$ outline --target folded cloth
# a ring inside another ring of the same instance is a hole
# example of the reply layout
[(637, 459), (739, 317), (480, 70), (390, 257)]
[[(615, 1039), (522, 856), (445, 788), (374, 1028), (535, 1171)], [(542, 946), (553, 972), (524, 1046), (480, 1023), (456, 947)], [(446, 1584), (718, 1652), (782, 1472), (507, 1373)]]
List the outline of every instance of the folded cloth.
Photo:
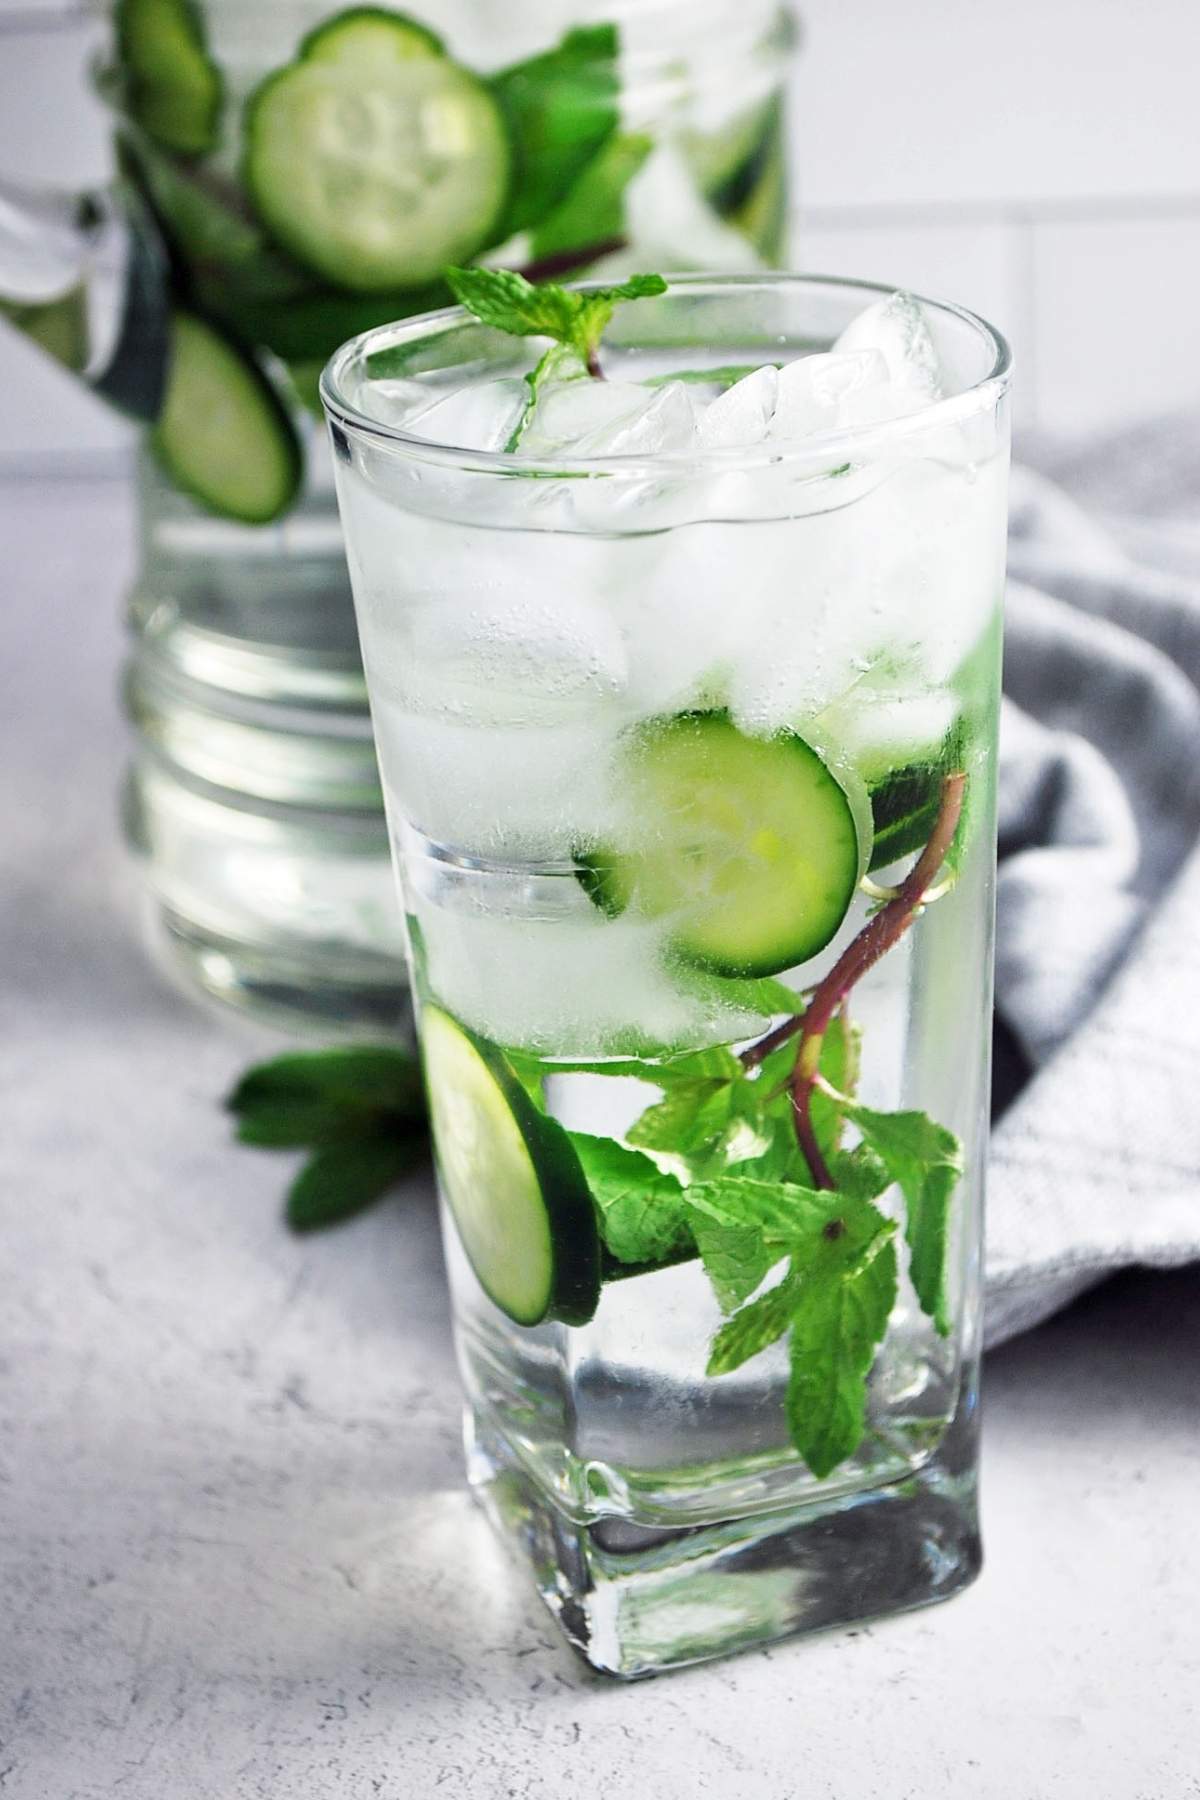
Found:
[(997, 969), (998, 1063), (1017, 1090), (994, 1130), (989, 1175), (986, 1336), (993, 1345), (1035, 1323), (1114, 1270), (1131, 1263), (1168, 1267), (1200, 1257), (1200, 692), (1200, 423), (1190, 418), (1143, 427), (1083, 452), (1042, 443), (1022, 447), (1031, 466), (1014, 470), (1004, 708), (1001, 727)]

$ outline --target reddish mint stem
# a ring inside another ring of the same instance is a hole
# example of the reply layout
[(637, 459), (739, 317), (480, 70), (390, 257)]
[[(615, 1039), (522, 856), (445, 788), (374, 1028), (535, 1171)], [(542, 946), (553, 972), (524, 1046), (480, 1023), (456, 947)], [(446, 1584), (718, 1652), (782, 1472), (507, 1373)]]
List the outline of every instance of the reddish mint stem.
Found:
[(943, 782), (938, 814), (928, 840), (912, 870), (890, 900), (865, 925), (814, 991), (806, 1012), (780, 1024), (740, 1056), (747, 1070), (758, 1066), (775, 1049), (799, 1032), (800, 1040), (793, 1076), (793, 1114), (798, 1141), (816, 1186), (830, 1190), (836, 1186), (818, 1144), (811, 1116), (811, 1100), (818, 1076), (824, 1034), (856, 983), (899, 941), (913, 921), (927, 891), (934, 884), (952, 844), (961, 815), (966, 781), (964, 772), (949, 774)]
[(526, 265), (519, 272), (532, 284), (556, 279), (562, 275), (583, 269), (601, 257), (626, 248), (626, 240), (618, 235), (588, 246), (549, 254)]

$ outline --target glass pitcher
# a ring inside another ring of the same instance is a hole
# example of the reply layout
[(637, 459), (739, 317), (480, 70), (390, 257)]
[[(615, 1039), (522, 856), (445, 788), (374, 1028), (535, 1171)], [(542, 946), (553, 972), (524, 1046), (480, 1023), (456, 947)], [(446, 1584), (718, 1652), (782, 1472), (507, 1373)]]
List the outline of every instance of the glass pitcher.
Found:
[(404, 976), (381, 795), (315, 379), (327, 357), (349, 335), (442, 304), (444, 266), (479, 259), (544, 279), (655, 269), (753, 270), (783, 260), (786, 207), (782, 99), (795, 28), (774, 0), (414, 0), (404, 11), (377, 5), (330, 11), (324, 0), (119, 0), (97, 83), (113, 110), (118, 176), (110, 192), (78, 198), (35, 195), (0, 182), (0, 311), (144, 427), (139, 462), (140, 568), (128, 609), (133, 638), (123, 685), (136, 740), (124, 798), (127, 835), (142, 857), (154, 934), (194, 985), (229, 1001), (300, 1025), (390, 1028), (405, 1018)]

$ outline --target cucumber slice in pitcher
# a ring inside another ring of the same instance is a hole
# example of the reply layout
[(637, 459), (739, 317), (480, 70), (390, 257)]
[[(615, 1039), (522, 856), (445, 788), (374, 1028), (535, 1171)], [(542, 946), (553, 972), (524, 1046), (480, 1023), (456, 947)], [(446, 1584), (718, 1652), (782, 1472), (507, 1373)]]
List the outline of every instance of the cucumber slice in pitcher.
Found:
[(719, 976), (770, 976), (805, 962), (828, 944), (843, 921), (864, 868), (868, 843), (844, 785), (807, 741), (786, 730), (768, 738), (747, 736), (722, 712), (684, 714), (639, 728), (621, 775), (624, 803), (634, 824), (629, 842), (578, 856), (579, 878), (595, 905), (612, 916), (628, 909), (669, 920), (674, 952)]
[(302, 59), (359, 63), (365, 70), (380, 61), (405, 60), (416, 57), (443, 57), (446, 51), (442, 40), (424, 25), (383, 7), (357, 5), (324, 21), (303, 39), (300, 48)]
[(209, 56), (201, 20), (190, 0), (118, 0), (115, 16), (118, 49), (126, 84), (126, 102), (130, 113), (146, 133), (163, 147), (182, 155), (198, 155), (214, 147), (224, 89), (220, 71)]
[(284, 512), (295, 497), (301, 474), (300, 447), (284, 408), (259, 368), (233, 343), (195, 315), (177, 311), (172, 317), (170, 361), (164, 402), (149, 443), (174, 483), (213, 513), (249, 524), (267, 523)]
[(498, 1308), (520, 1325), (531, 1326), (549, 1318), (578, 1326), (592, 1317), (599, 1296), (600, 1250), (595, 1208), (577, 1155), (562, 1127), (539, 1111), (499, 1050), (430, 1003), (422, 1009), (421, 1038), (433, 1140), (442, 1187), (464, 1249), (481, 1286)]
[(246, 101), (243, 177), (258, 213), (279, 244), (304, 265), (338, 287), (364, 293), (418, 287), (434, 279), (447, 264), (467, 261), (491, 240), (509, 196), (512, 157), (507, 128), (499, 106), (483, 83), (441, 54), (439, 41), (421, 27), (377, 8), (355, 8), (320, 27), (303, 42), (298, 60), (268, 77)]

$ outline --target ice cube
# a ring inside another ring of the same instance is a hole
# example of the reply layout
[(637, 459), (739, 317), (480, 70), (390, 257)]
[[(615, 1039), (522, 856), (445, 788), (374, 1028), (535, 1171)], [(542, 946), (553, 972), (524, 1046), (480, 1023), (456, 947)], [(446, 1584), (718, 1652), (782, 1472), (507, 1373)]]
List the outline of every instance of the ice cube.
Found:
[(422, 697), (424, 711), (468, 708), (475, 719), (527, 723), (619, 695), (626, 683), (626, 656), (619, 630), (607, 612), (564, 585), (498, 595), (483, 594), (464, 603), (413, 608), (405, 647), (412, 663), (406, 674)]
[(369, 408), (371, 416), (386, 424), (400, 428), (406, 428), (409, 421), (428, 408), (437, 396), (426, 381), (403, 378), (372, 378), (370, 384)]
[(868, 785), (909, 764), (935, 760), (959, 713), (959, 699), (950, 689), (915, 691), (902, 685), (902, 673), (883, 666), (854, 685), (819, 716), (816, 727), (833, 752), (850, 759)]
[(401, 422), (409, 434), (452, 448), (490, 452), (502, 451), (506, 446), (523, 412), (528, 396), (528, 387), (522, 378), (505, 377), (465, 385), (407, 413)]
[(696, 427), (697, 442), (704, 450), (757, 444), (766, 437), (776, 405), (780, 373), (768, 364), (736, 382), (699, 412)]
[(520, 453), (531, 456), (557, 455), (585, 458), (689, 451), (695, 443), (695, 409), (685, 384), (672, 381), (652, 390), (638, 383), (580, 380), (553, 384), (540, 399), (520, 438)]
[(904, 402), (900, 410), (912, 410), (940, 397), (943, 389), (941, 369), (932, 334), (920, 304), (908, 293), (898, 292), (866, 309), (847, 326), (832, 346), (835, 352), (860, 352), (874, 349), (883, 355), (893, 384)]
[(888, 364), (879, 349), (809, 355), (787, 364), (779, 373), (777, 399), (767, 436), (773, 441), (794, 441), (815, 433), (841, 429), (890, 417), (897, 410)]
[(748, 1036), (755, 1028), (753, 1017), (688, 995), (670, 975), (664, 963), (664, 928), (629, 915), (610, 920), (591, 905), (569, 875), (562, 877), (574, 890), (572, 906), (538, 918), (518, 917), (500, 893), (493, 898), (494, 911), (418, 907), (428, 961), (429, 981), (440, 1000), (468, 1025), (505, 1044), (549, 1054), (578, 1056), (628, 1048), (631, 1039), (697, 1045)]
[(458, 714), (424, 715), (401, 703), (373, 700), (373, 720), (384, 782), (395, 815), (408, 819), (423, 835), (465, 857), (568, 863), (578, 843), (603, 841), (611, 829), (613, 809), (609, 775), (617, 747), (617, 722), (602, 711), (583, 711), (573, 719), (560, 714), (557, 723), (486, 722), (471, 707)]
[(878, 584), (888, 641), (934, 687), (950, 679), (993, 621), (1003, 593), (1005, 544), (1004, 517), (1005, 460), (995, 457), (978, 465), (919, 459), (898, 466), (872, 499), (878, 505), (870, 524), (877, 536)]
[(874, 661), (885, 638), (884, 604), (879, 581), (877, 544), (872, 532), (873, 494), (848, 507), (776, 524), (763, 523), (747, 528), (745, 554), (753, 558), (754, 572), (746, 586), (755, 603), (738, 634), (729, 677), (729, 704), (738, 725), (751, 732), (769, 732), (785, 727), (799, 728), (854, 682)]

